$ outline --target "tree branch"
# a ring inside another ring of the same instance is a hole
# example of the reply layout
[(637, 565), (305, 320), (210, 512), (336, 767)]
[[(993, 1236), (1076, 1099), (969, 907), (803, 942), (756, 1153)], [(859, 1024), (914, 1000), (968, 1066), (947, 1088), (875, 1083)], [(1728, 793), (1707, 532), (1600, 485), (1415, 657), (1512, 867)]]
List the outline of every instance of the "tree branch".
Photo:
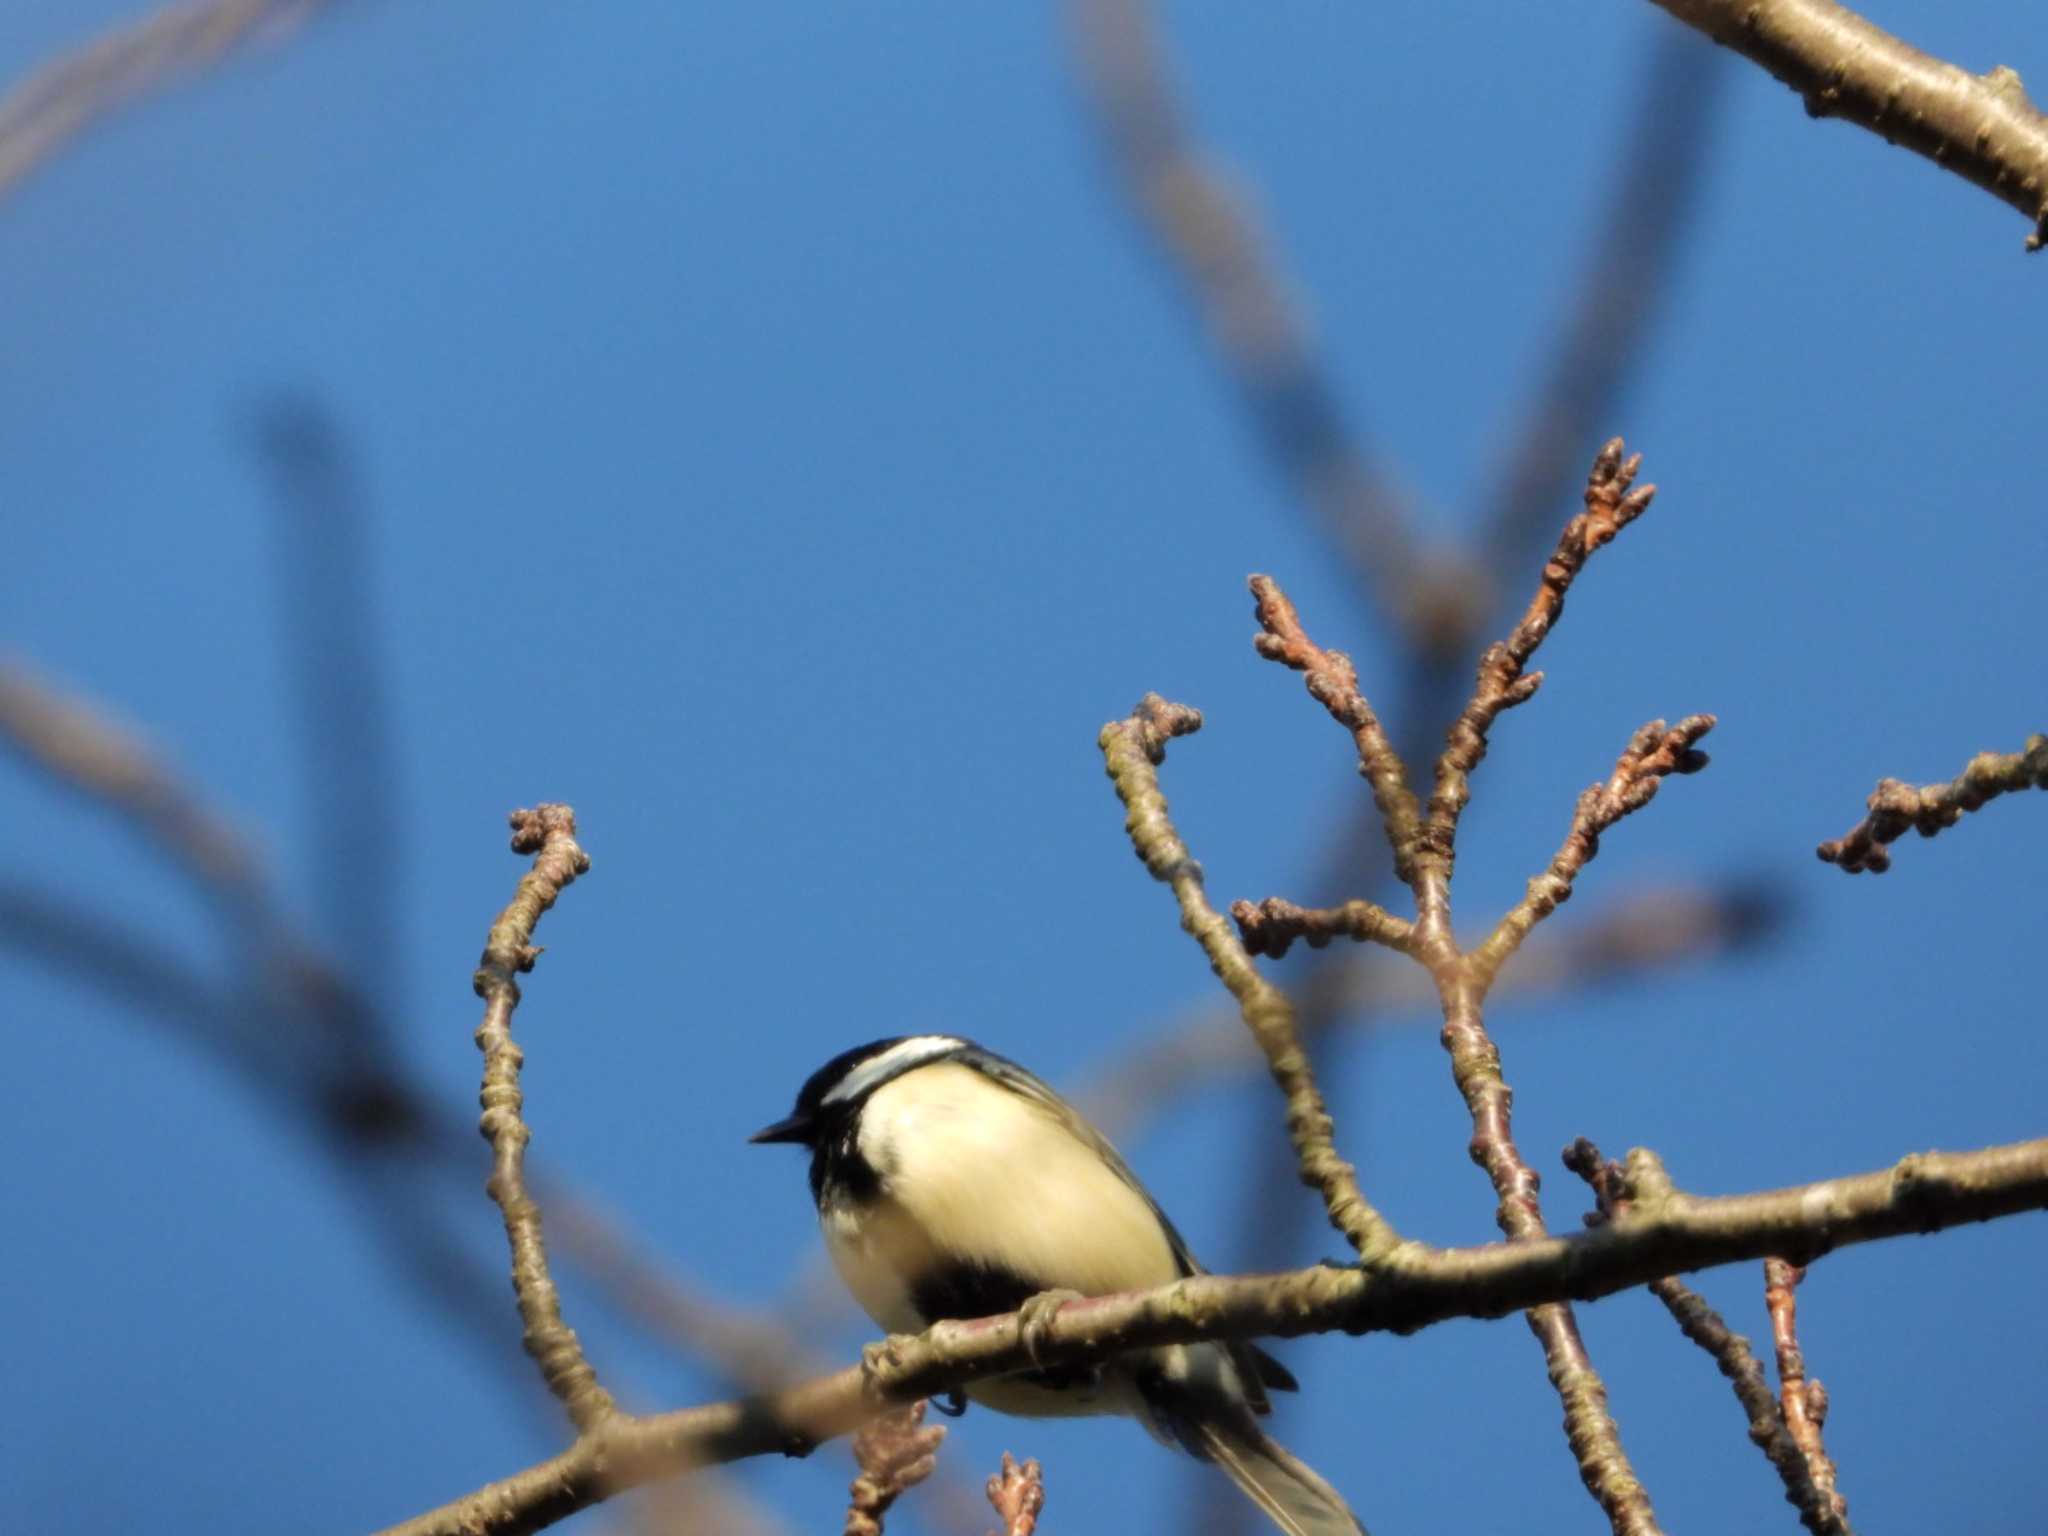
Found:
[(536, 924), (565, 888), (589, 868), (589, 860), (576, 841), (574, 814), (567, 805), (546, 804), (512, 813), (512, 850), (535, 855), (513, 898), (491, 927), (473, 984), (487, 1009), (474, 1038), (484, 1057), (480, 1129), (493, 1148), (494, 1168), (486, 1189), (502, 1211), (512, 1263), (512, 1279), (524, 1327), (523, 1346), (540, 1366), (550, 1392), (561, 1401), (578, 1430), (589, 1431), (616, 1412), (610, 1395), (598, 1383), (574, 1333), (563, 1320), (557, 1291), (548, 1269), (539, 1209), (524, 1185), (523, 1158), (530, 1131), (522, 1119), (519, 1074), (524, 1055), (510, 1037), (510, 1022), (521, 996), (515, 975), (532, 969), (541, 951), (530, 943)]
[(1882, 779), (1868, 799), (1868, 815), (1841, 838), (1821, 843), (1816, 851), (1822, 861), (1836, 864), (1847, 873), (1884, 873), (1891, 865), (1887, 846), (1911, 828), (1928, 838), (2000, 795), (2029, 788), (2048, 788), (2048, 736), (2034, 734), (2019, 754), (1982, 753), (1971, 760), (1961, 775), (1949, 782), (1916, 788), (1897, 779)]
[(1827, 1395), (1819, 1380), (1807, 1376), (1796, 1324), (1796, 1290), (1805, 1278), (1805, 1267), (1774, 1256), (1765, 1260), (1766, 1296), (1779, 1372), (1781, 1412), (1787, 1431), (1798, 1448), (1813, 1485), (1816, 1503), (1829, 1529), (1847, 1532), (1846, 1500), (1838, 1490), (1834, 1463), (1825, 1450), (1821, 1431), (1826, 1412)]
[(1099, 738), (1108, 773), (1127, 812), (1126, 824), (1134, 849), (1153, 877), (1170, 886), (1181, 909), (1183, 928), (1200, 943), (1215, 973), (1237, 1000), (1245, 1022), (1286, 1099), (1288, 1126), (1304, 1182), (1321, 1194), (1330, 1220), (1369, 1266), (1385, 1261), (1400, 1241), (1392, 1226), (1365, 1198), (1353, 1167), (1335, 1149), (1332, 1122), (1300, 1040), (1293, 1009), (1286, 996), (1265, 980), (1228, 922), (1206, 899), (1201, 869), (1175, 831), (1157, 775), (1169, 739), (1200, 729), (1200, 712), (1148, 693), (1128, 718), (1105, 725)]
[(972, 1380), (1044, 1364), (1091, 1363), (1132, 1348), (1205, 1340), (1334, 1332), (1410, 1332), (1457, 1317), (1487, 1318), (1567, 1300), (1593, 1300), (1676, 1273), (1781, 1255), (1807, 1260), (1837, 1248), (2048, 1208), (2048, 1138), (1962, 1153), (1917, 1153), (1888, 1168), (1803, 1186), (1724, 1197), (1695, 1197), (1675, 1191), (1654, 1156), (1638, 1149), (1627, 1158), (1629, 1211), (1618, 1221), (1579, 1233), (1453, 1250), (1404, 1243), (1399, 1261), (1373, 1269), (1323, 1266), (1273, 1275), (1193, 1277), (1163, 1288), (1067, 1303), (1046, 1324), (1037, 1357), (1025, 1349), (1018, 1316), (941, 1323), (923, 1335), (890, 1339), (873, 1371), (861, 1364), (777, 1394), (641, 1418), (613, 1416), (553, 1458), (390, 1529), (384, 1536), (498, 1536), (541, 1529), (622, 1490), (699, 1466), (800, 1449), (864, 1423), (880, 1406), (947, 1392)]
[(2048, 237), (2048, 120), (2032, 105), (2015, 70), (1999, 65), (1980, 77), (1923, 52), (1831, 0), (1655, 0), (1668, 13), (1766, 69), (1801, 96), (1809, 116), (1839, 118), (1881, 135), (1993, 194), (2025, 215), (2034, 224), (2025, 248), (2037, 251)]

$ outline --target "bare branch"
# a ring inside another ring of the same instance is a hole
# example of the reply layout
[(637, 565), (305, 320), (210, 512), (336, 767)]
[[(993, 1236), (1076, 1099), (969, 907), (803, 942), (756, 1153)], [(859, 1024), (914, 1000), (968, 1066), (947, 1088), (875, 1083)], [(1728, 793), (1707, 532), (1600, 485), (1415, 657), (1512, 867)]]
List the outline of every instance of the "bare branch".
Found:
[(1181, 909), (1183, 928), (1199, 942), (1214, 971), (1237, 1000), (1245, 1022), (1286, 1099), (1288, 1127), (1304, 1182), (1321, 1194), (1330, 1219), (1369, 1266), (1385, 1260), (1400, 1240), (1389, 1222), (1365, 1199), (1352, 1166), (1335, 1151), (1332, 1122), (1299, 1037), (1291, 1002), (1265, 980), (1226, 919), (1207, 902), (1201, 870), (1173, 827), (1157, 775), (1169, 738), (1194, 732), (1202, 724), (1199, 712), (1148, 693), (1127, 719), (1106, 724), (1099, 737), (1108, 773), (1127, 812), (1126, 826), (1136, 852), (1154, 878), (1170, 886)]
[(1643, 512), (1656, 492), (1652, 485), (1631, 489), (1642, 459), (1639, 454), (1623, 459), (1623, 441), (1614, 437), (1597, 454), (1584, 493), (1585, 511), (1568, 522), (1543, 570), (1537, 590), (1517, 625), (1505, 640), (1488, 647), (1480, 660), (1473, 694), (1452, 727), (1437, 765), (1426, 825), (1418, 850), (1417, 915), (1424, 927), (1438, 929), (1448, 922), (1448, 888), (1454, 863), (1457, 822), (1470, 798), (1470, 775), (1486, 753), (1490, 729), (1501, 713), (1529, 700), (1541, 685), (1542, 673), (1525, 674), (1525, 667), (1562, 613), (1567, 592), (1591, 555)]
[(1215, 154), (1198, 141), (1176, 90), (1151, 0), (1069, 0), (1070, 30), (1079, 78), (1129, 207), (1185, 290), (1241, 399), (1255, 436), (1291, 492), (1316, 515), (1353, 574), (1419, 648), (1463, 644), (1466, 584), (1436, 576), (1415, 546), (1405, 502), (1348, 422), (1303, 308), (1244, 191)]
[(1916, 788), (1897, 779), (1882, 779), (1868, 799), (1868, 815), (1841, 838), (1821, 843), (1816, 850), (1821, 861), (1837, 864), (1847, 873), (1883, 873), (1891, 867), (1888, 846), (1910, 828), (1929, 838), (2000, 795), (2030, 788), (2048, 788), (2048, 736), (2034, 734), (2019, 754), (1982, 753), (1972, 759), (1961, 775), (1947, 783)]
[(90, 125), (183, 73), (202, 68), (265, 29), (277, 37), (296, 25), (324, 0), (184, 0), (123, 25), (40, 66), (0, 98), (0, 199)]
[[(1846, 1522), (1816, 1485), (1806, 1458), (1788, 1430), (1782, 1410), (1747, 1339), (1733, 1332), (1705, 1298), (1674, 1276), (1654, 1280), (1648, 1288), (1674, 1318), (1685, 1337), (1707, 1353), (1730, 1384), (1747, 1422), (1749, 1438), (1762, 1450), (1780, 1476), (1787, 1497), (1813, 1536), (1851, 1536)], [(1602, 1158), (1595, 1144), (1582, 1137), (1564, 1151), (1565, 1166), (1585, 1179), (1596, 1195), (1597, 1210), (1585, 1218), (1590, 1228), (1627, 1214), (1626, 1177), (1621, 1165)]]
[(1041, 1465), (1036, 1459), (1027, 1460), (1020, 1467), (1007, 1450), (1002, 1456), (1001, 1471), (987, 1481), (987, 1496), (1004, 1528), (994, 1536), (1034, 1536), (1045, 1499)]
[(1411, 950), (1412, 924), (1365, 900), (1353, 900), (1331, 909), (1305, 909), (1276, 896), (1256, 904), (1242, 900), (1232, 904), (1231, 911), (1249, 954), (1282, 958), (1297, 938), (1316, 950), (1324, 947), (1335, 937), (1348, 937), (1360, 942), (1374, 942), (1401, 953)]
[(1810, 116), (1840, 118), (1903, 146), (1998, 197), (2033, 222), (2025, 248), (2037, 251), (2048, 236), (2048, 120), (2031, 104), (2017, 72), (2001, 64), (1980, 77), (1919, 50), (1831, 0), (1655, 0), (1665, 11), (1761, 66), (1800, 95)]
[(1727, 1197), (1692, 1197), (1675, 1190), (1654, 1156), (1639, 1149), (1627, 1161), (1628, 1213), (1608, 1225), (1574, 1234), (1452, 1250), (1405, 1243), (1399, 1261), (1374, 1268), (1321, 1266), (1274, 1275), (1193, 1277), (1157, 1290), (1070, 1302), (1055, 1312), (1029, 1351), (1017, 1316), (940, 1323), (923, 1335), (890, 1339), (873, 1370), (866, 1363), (776, 1394), (640, 1418), (615, 1415), (556, 1457), (390, 1529), (386, 1536), (489, 1536), (538, 1530), (627, 1488), (693, 1467), (803, 1449), (866, 1422), (878, 1404), (933, 1396), (985, 1377), (1044, 1364), (1081, 1364), (1135, 1348), (1208, 1339), (1417, 1330), (1455, 1317), (1489, 1318), (1568, 1299), (1591, 1300), (1677, 1273), (1782, 1254), (1809, 1257), (1836, 1248), (2048, 1208), (2048, 1138), (1964, 1153), (1916, 1153), (1887, 1169), (1795, 1187)]
[(1397, 877), (1407, 884), (1414, 880), (1415, 844), (1421, 827), (1417, 799), (1407, 782), (1405, 765), (1359, 687), (1355, 666), (1343, 652), (1322, 650), (1307, 636), (1292, 602), (1270, 577), (1254, 574), (1249, 582), (1262, 632), (1253, 642), (1260, 655), (1303, 673), (1306, 689), (1352, 735), (1358, 755), (1358, 771), (1369, 783), (1394, 860)]
[(843, 1528), (845, 1536), (883, 1536), (885, 1514), (901, 1495), (930, 1476), (936, 1464), (936, 1453), (947, 1432), (944, 1426), (921, 1427), (928, 1406), (924, 1399), (876, 1417), (854, 1436), (852, 1451), (860, 1470), (850, 1487), (850, 1503)]
[(1771, 1321), (1780, 1382), (1780, 1403), (1786, 1428), (1799, 1449), (1815, 1489), (1821, 1511), (1831, 1522), (1830, 1529), (1847, 1531), (1846, 1501), (1837, 1488), (1835, 1468), (1823, 1445), (1822, 1432), (1828, 1401), (1820, 1381), (1807, 1375), (1797, 1333), (1795, 1292), (1805, 1277), (1805, 1268), (1774, 1256), (1765, 1260), (1766, 1302)]
[(1597, 853), (1601, 835), (1620, 820), (1649, 804), (1666, 775), (1694, 773), (1705, 766), (1709, 758), (1694, 745), (1717, 724), (1712, 715), (1693, 715), (1668, 728), (1663, 720), (1650, 721), (1635, 733), (1607, 781), (1589, 787), (1578, 800), (1570, 830), (1545, 872), (1530, 881), (1524, 899), (1506, 914), (1486, 941), (1470, 955), (1470, 963), (1479, 976), (1490, 978), (1523, 941), (1532, 928), (1570, 897), (1577, 876)]
[(514, 897), (491, 927), (473, 984), (487, 1008), (474, 1038), (484, 1057), (480, 1129), (493, 1148), (494, 1168), (486, 1189), (502, 1211), (512, 1262), (512, 1278), (524, 1327), (523, 1344), (578, 1429), (586, 1432), (615, 1414), (612, 1398), (598, 1383), (574, 1333), (562, 1319), (558, 1294), (548, 1269), (538, 1205), (525, 1189), (523, 1159), (530, 1132), (521, 1115), (523, 1098), (518, 1081), (524, 1054), (510, 1037), (510, 1022), (521, 995), (515, 975), (531, 970), (541, 951), (530, 943), (536, 924), (565, 888), (589, 868), (589, 860), (577, 842), (573, 811), (566, 805), (546, 804), (511, 814), (513, 852), (535, 856)]

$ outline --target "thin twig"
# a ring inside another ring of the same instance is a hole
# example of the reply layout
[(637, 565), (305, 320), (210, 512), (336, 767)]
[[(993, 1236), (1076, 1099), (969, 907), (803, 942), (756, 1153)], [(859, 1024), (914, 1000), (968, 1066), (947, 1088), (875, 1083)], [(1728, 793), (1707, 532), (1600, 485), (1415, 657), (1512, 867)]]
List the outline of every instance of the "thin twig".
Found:
[(1650, 721), (1634, 734), (1609, 778), (1581, 793), (1568, 834), (1544, 872), (1530, 880), (1523, 900), (1505, 914), (1487, 940), (1469, 955), (1469, 965), (1479, 977), (1490, 978), (1525, 939), (1531, 929), (1571, 896), (1576, 877), (1597, 853), (1600, 836), (1620, 820), (1650, 803), (1665, 776), (1690, 774), (1704, 767), (1709, 759), (1695, 744), (1717, 724), (1712, 715), (1693, 715), (1668, 728), (1663, 720)]
[(996, 1536), (1034, 1536), (1045, 1499), (1041, 1465), (1036, 1459), (1030, 1459), (1019, 1465), (1008, 1451), (1002, 1454), (1001, 1471), (989, 1479), (986, 1488), (988, 1500), (1003, 1524)]
[(41, 65), (0, 98), (0, 199), (87, 127), (180, 74), (204, 67), (265, 29), (276, 37), (311, 13), (324, 0), (186, 0), (126, 23)]
[(1805, 1267), (1773, 1256), (1765, 1261), (1766, 1303), (1771, 1321), (1780, 1382), (1780, 1403), (1787, 1430), (1801, 1452), (1824, 1512), (1833, 1520), (1833, 1528), (1847, 1531), (1846, 1500), (1837, 1487), (1835, 1466), (1824, 1447), (1822, 1429), (1827, 1409), (1827, 1395), (1819, 1380), (1808, 1376), (1798, 1339), (1796, 1315), (1796, 1292), (1805, 1276)]
[(1339, 936), (1377, 944), (1404, 954), (1412, 943), (1412, 924), (1368, 901), (1353, 900), (1334, 908), (1309, 909), (1276, 897), (1257, 903), (1239, 900), (1230, 909), (1249, 955), (1282, 958), (1297, 939), (1318, 950)]
[(1036, 1366), (1090, 1363), (1136, 1348), (1204, 1340), (1333, 1332), (1410, 1332), (1456, 1317), (1490, 1318), (1568, 1299), (1591, 1300), (1677, 1273), (1786, 1253), (1803, 1255), (2048, 1208), (2048, 1138), (1963, 1153), (1915, 1153), (1885, 1170), (1725, 1198), (1678, 1193), (1654, 1157), (1638, 1148), (1627, 1160), (1634, 1206), (1619, 1222), (1565, 1236), (1450, 1250), (1409, 1242), (1398, 1265), (1311, 1268), (1274, 1275), (1193, 1277), (1156, 1290), (1070, 1302), (1056, 1311), (1028, 1348), (1019, 1316), (943, 1322), (920, 1336), (891, 1338), (870, 1360), (780, 1393), (639, 1418), (616, 1415), (557, 1456), (390, 1529), (388, 1536), (490, 1536), (537, 1530), (621, 1491), (691, 1467), (787, 1452), (853, 1430), (883, 1404), (933, 1396), (985, 1377)]
[(550, 1392), (561, 1402), (579, 1431), (588, 1431), (614, 1414), (615, 1406), (584, 1357), (577, 1337), (563, 1320), (558, 1293), (548, 1269), (539, 1209), (525, 1187), (523, 1161), (530, 1132), (523, 1119), (519, 1074), (524, 1054), (509, 1036), (512, 1015), (522, 995), (515, 976), (532, 969), (541, 951), (530, 943), (536, 924), (567, 886), (589, 869), (589, 859), (577, 842), (574, 815), (567, 805), (548, 804), (511, 814), (513, 852), (535, 855), (513, 898), (492, 926), (473, 982), (487, 1006), (474, 1038), (484, 1057), (480, 1129), (493, 1148), (494, 1164), (487, 1190), (502, 1211), (512, 1262), (512, 1278), (523, 1325), (523, 1345), (540, 1367)]
[(1356, 670), (1346, 654), (1319, 648), (1305, 633), (1294, 605), (1272, 578), (1257, 574), (1248, 579), (1261, 632), (1253, 642), (1259, 655), (1303, 673), (1306, 690), (1351, 734), (1358, 754), (1358, 771), (1369, 783), (1394, 860), (1396, 875), (1406, 884), (1414, 881), (1416, 842), (1421, 826), (1419, 804), (1407, 782), (1406, 767), (1359, 686)]
[(852, 1451), (860, 1471), (848, 1489), (850, 1501), (843, 1528), (844, 1536), (882, 1536), (886, 1513), (901, 1495), (930, 1476), (936, 1464), (936, 1453), (946, 1434), (945, 1425), (922, 1427), (927, 1405), (924, 1399), (876, 1417), (854, 1435)]
[(1425, 830), (1420, 841), (1416, 882), (1418, 922), (1434, 932), (1448, 923), (1448, 887), (1454, 865), (1457, 823), (1470, 798), (1470, 775), (1487, 751), (1489, 732), (1501, 713), (1528, 701), (1541, 685), (1542, 673), (1525, 673), (1525, 667), (1563, 612), (1566, 595), (1588, 559), (1647, 508), (1657, 489), (1652, 484), (1632, 489), (1642, 456), (1623, 457), (1623, 441), (1614, 437), (1597, 454), (1584, 491), (1585, 510), (1568, 522), (1542, 572), (1537, 591), (1509, 637), (1488, 647), (1480, 659), (1474, 692), (1450, 730), (1445, 748), (1437, 763)]
[[(1714, 1308), (1699, 1293), (1672, 1275), (1653, 1281), (1648, 1288), (1671, 1314), (1685, 1337), (1708, 1354), (1729, 1383), (1745, 1417), (1750, 1440), (1761, 1449), (1780, 1477), (1787, 1498), (1813, 1536), (1851, 1536), (1844, 1515), (1816, 1484), (1806, 1458), (1788, 1430), (1780, 1403), (1769, 1387), (1762, 1366), (1746, 1338), (1732, 1331)], [(1595, 1144), (1582, 1137), (1565, 1150), (1564, 1165), (1584, 1179), (1595, 1192), (1597, 1207), (1585, 1220), (1590, 1228), (1627, 1215), (1628, 1205), (1626, 1176), (1620, 1164), (1602, 1158)]]
[(1897, 779), (1882, 779), (1868, 799), (1868, 815), (1841, 838), (1821, 843), (1816, 850), (1821, 861), (1837, 864), (1847, 873), (1884, 873), (1891, 865), (1888, 845), (1912, 828), (1928, 839), (2000, 795), (2030, 788), (2048, 788), (2048, 735), (2030, 735), (2021, 754), (1982, 753), (1972, 759), (1956, 780), (1916, 788)]
[(1137, 854), (1154, 878), (1170, 886), (1181, 909), (1183, 928), (1199, 942), (1214, 971), (1238, 1002), (1246, 1026), (1265, 1055), (1273, 1077), (1285, 1096), (1288, 1127), (1304, 1182), (1321, 1194), (1330, 1219), (1368, 1266), (1386, 1259), (1401, 1240), (1388, 1221), (1365, 1199), (1352, 1166), (1335, 1151), (1332, 1123), (1299, 1037), (1291, 1002), (1264, 979), (1227, 920), (1206, 900), (1201, 869), (1175, 831), (1157, 775), (1169, 739), (1199, 730), (1200, 712), (1148, 693), (1128, 718), (1105, 725), (1099, 739), (1107, 771), (1126, 810), (1126, 828)]
[(1996, 196), (2026, 216), (2033, 225), (2026, 249), (2037, 251), (2048, 237), (2048, 119), (2031, 104), (2017, 72), (2001, 64), (1980, 76), (1931, 56), (1831, 0), (1655, 0), (1668, 13), (1763, 67), (1801, 96), (1809, 116), (1841, 118), (1914, 152)]

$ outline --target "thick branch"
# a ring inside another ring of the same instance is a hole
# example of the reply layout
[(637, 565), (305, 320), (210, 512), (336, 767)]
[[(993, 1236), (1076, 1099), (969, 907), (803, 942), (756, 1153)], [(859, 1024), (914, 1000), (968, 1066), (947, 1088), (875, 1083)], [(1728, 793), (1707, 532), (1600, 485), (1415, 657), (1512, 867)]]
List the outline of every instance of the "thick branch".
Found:
[[(1275, 1275), (1191, 1278), (1158, 1290), (1067, 1303), (1046, 1324), (1038, 1359), (1050, 1364), (1095, 1361), (1134, 1347), (1209, 1339), (1330, 1332), (1409, 1332), (1456, 1317), (1489, 1318), (1568, 1299), (1591, 1300), (1680, 1272), (1785, 1254), (1807, 1259), (1840, 1247), (2048, 1208), (2048, 1139), (1961, 1153), (1916, 1153), (1890, 1168), (1810, 1185), (1728, 1197), (1692, 1197), (1673, 1191), (1654, 1157), (1639, 1151), (1628, 1158), (1632, 1210), (1619, 1222), (1575, 1234), (1460, 1250), (1404, 1244), (1399, 1261), (1375, 1269), (1320, 1267)], [(1016, 1316), (941, 1324), (922, 1336), (890, 1340), (879, 1371), (856, 1366), (775, 1395), (637, 1419), (613, 1417), (558, 1456), (390, 1530), (386, 1536), (492, 1536), (540, 1529), (626, 1488), (697, 1466), (798, 1449), (852, 1429), (875, 1413), (876, 1401), (905, 1402), (949, 1391), (967, 1381), (1033, 1366)]]
[(1284, 994), (1265, 980), (1226, 919), (1206, 900), (1201, 869), (1173, 827), (1157, 774), (1170, 738), (1199, 730), (1200, 712), (1148, 693), (1129, 718), (1104, 725), (1099, 740), (1108, 773), (1127, 812), (1126, 826), (1135, 850), (1153, 877), (1170, 886), (1180, 907), (1183, 927), (1201, 946), (1214, 972), (1230, 991), (1286, 1100), (1288, 1125), (1304, 1182), (1320, 1193), (1331, 1221), (1368, 1265), (1383, 1262), (1401, 1241), (1389, 1222), (1364, 1198), (1354, 1169), (1335, 1149), (1332, 1123), (1299, 1035), (1292, 1006)]
[(1995, 195), (2034, 223), (2026, 249), (2038, 250), (2048, 235), (2048, 119), (2033, 107), (2016, 72), (2001, 65), (1980, 76), (1928, 55), (1831, 0), (1655, 0), (1670, 14), (1765, 68), (1801, 96), (1810, 116), (1839, 118), (1883, 136)]
[(589, 869), (589, 860), (576, 841), (574, 814), (566, 805), (551, 804), (512, 813), (512, 851), (536, 856), (512, 900), (491, 927), (474, 981), (475, 992), (486, 1001), (485, 1015), (474, 1037), (484, 1057), (480, 1129), (493, 1148), (494, 1168), (486, 1189), (502, 1211), (512, 1262), (512, 1279), (524, 1328), (523, 1345), (540, 1366), (548, 1386), (581, 1432), (602, 1423), (615, 1412), (611, 1396), (599, 1385), (575, 1335), (563, 1320), (558, 1294), (548, 1269), (539, 1209), (525, 1186), (523, 1160), (530, 1133), (522, 1117), (519, 1075), (524, 1055), (510, 1037), (510, 1021), (521, 996), (515, 975), (532, 969), (541, 951), (530, 943), (537, 923), (567, 885)]
[(2034, 734), (2019, 754), (1982, 753), (1971, 760), (1962, 774), (1950, 782), (1917, 788), (1895, 779), (1883, 779), (1868, 798), (1868, 815), (1840, 839), (1821, 843), (1816, 850), (1821, 860), (1839, 865), (1846, 873), (1884, 873), (1891, 865), (1887, 846), (1911, 828), (1928, 838), (2000, 795), (2029, 788), (2048, 788), (2048, 736)]

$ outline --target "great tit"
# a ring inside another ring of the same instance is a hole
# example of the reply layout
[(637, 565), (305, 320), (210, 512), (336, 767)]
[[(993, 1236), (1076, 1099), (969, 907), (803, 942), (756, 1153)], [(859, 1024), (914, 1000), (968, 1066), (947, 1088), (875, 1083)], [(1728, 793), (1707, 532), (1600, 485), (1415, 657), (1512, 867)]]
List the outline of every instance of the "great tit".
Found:
[[(755, 1143), (796, 1143), (811, 1150), (810, 1183), (828, 1250), (841, 1279), (874, 1322), (890, 1332), (920, 1332), (937, 1321), (1008, 1313), (1049, 1292), (1100, 1294), (1154, 1287), (1203, 1272), (1171, 1223), (1108, 1141), (1041, 1080), (1012, 1062), (959, 1037), (920, 1035), (875, 1041), (838, 1055), (807, 1079), (790, 1116), (753, 1135)], [(1289, 1536), (1360, 1536), (1364, 1529), (1332, 1486), (1261, 1431), (1255, 1416), (1270, 1411), (1265, 1389), (1295, 1390), (1297, 1382), (1274, 1358), (1246, 1343), (1198, 1343), (1134, 1350), (1095, 1367), (1030, 1370), (970, 1384), (967, 1396), (998, 1411), (1031, 1416), (1121, 1414), (1137, 1418), (1157, 1439), (1215, 1463)]]

